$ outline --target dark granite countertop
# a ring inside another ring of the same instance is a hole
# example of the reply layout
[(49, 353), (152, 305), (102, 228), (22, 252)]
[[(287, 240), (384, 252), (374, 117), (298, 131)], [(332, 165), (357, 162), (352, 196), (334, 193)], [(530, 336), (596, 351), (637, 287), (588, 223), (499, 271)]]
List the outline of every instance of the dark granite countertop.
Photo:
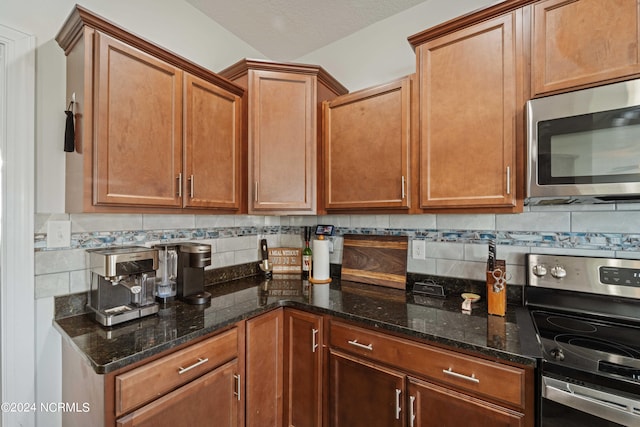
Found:
[(488, 315), (484, 299), (473, 304), (471, 315), (461, 312), (462, 300), (458, 292), (444, 299), (415, 295), (410, 292), (336, 280), (329, 285), (310, 285), (294, 276), (279, 276), (267, 282), (260, 275), (206, 287), (212, 295), (212, 302), (203, 306), (189, 305), (177, 300), (161, 307), (159, 314), (107, 328), (100, 326), (86, 314), (54, 320), (55, 327), (86, 359), (93, 369), (100, 374), (108, 373), (249, 318), (281, 306), (287, 306), (358, 322), (362, 325), (400, 334), (499, 360), (534, 366), (539, 356), (530, 317), (523, 307), (509, 305), (506, 317)]

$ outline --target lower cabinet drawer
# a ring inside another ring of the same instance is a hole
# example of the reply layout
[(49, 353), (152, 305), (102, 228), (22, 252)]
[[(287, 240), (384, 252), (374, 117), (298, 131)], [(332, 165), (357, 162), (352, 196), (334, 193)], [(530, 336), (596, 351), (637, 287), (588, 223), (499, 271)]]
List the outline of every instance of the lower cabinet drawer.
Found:
[(117, 417), (172, 390), (237, 357), (238, 351), (238, 334), (236, 328), (230, 330), (127, 372), (116, 376), (115, 381), (115, 409)]
[(340, 349), (414, 373), (421, 377), (434, 380), (438, 383), (451, 386), (494, 401), (523, 409), (525, 404), (525, 370), (438, 348), (335, 321), (332, 321), (330, 329), (330, 346)]
[(223, 427), (238, 427), (238, 407), (239, 401), (234, 392), (236, 385), (237, 359), (216, 369), (156, 400), (116, 420), (116, 427), (200, 426)]

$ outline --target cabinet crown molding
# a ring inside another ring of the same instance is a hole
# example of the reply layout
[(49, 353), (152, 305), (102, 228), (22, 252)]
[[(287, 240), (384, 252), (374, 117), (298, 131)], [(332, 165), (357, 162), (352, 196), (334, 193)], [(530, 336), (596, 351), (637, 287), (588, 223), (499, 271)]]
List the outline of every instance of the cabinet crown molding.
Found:
[(431, 40), (452, 32), (504, 14), (533, 3), (538, 0), (506, 0), (499, 3), (486, 7), (472, 11), (464, 15), (455, 18), (427, 29), (408, 37), (408, 41), (414, 50), (419, 45)]
[(232, 80), (236, 79), (247, 74), (249, 70), (259, 70), (284, 72), (304, 74), (316, 76), (320, 82), (327, 86), (329, 89), (337, 95), (342, 95), (348, 93), (348, 89), (340, 83), (321, 66), (306, 64), (282, 62), (244, 58), (232, 65), (219, 72), (220, 75)]
[(55, 38), (60, 47), (64, 50), (67, 56), (77, 42), (81, 39), (84, 28), (87, 27), (102, 32), (144, 52), (163, 60), (190, 73), (213, 83), (239, 96), (243, 96), (244, 89), (223, 77), (179, 55), (174, 53), (128, 31), (108, 20), (81, 6), (76, 4)]

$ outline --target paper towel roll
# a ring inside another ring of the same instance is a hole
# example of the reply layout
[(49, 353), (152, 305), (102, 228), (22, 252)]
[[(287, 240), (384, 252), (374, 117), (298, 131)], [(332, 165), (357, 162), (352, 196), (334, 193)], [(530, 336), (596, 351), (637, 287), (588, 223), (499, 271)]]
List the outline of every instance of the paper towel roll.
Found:
[(312, 278), (320, 281), (329, 279), (330, 275), (329, 244), (329, 240), (314, 240), (312, 244)]

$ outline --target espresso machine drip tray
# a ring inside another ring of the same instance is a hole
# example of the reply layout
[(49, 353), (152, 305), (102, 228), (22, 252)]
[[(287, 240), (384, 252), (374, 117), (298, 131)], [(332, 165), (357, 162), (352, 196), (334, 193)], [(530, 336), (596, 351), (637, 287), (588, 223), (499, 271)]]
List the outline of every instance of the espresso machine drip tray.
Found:
[(120, 306), (102, 311), (97, 311), (89, 306), (89, 307), (96, 321), (104, 326), (113, 326), (128, 321), (154, 314), (159, 311), (159, 306), (156, 302), (145, 307)]

